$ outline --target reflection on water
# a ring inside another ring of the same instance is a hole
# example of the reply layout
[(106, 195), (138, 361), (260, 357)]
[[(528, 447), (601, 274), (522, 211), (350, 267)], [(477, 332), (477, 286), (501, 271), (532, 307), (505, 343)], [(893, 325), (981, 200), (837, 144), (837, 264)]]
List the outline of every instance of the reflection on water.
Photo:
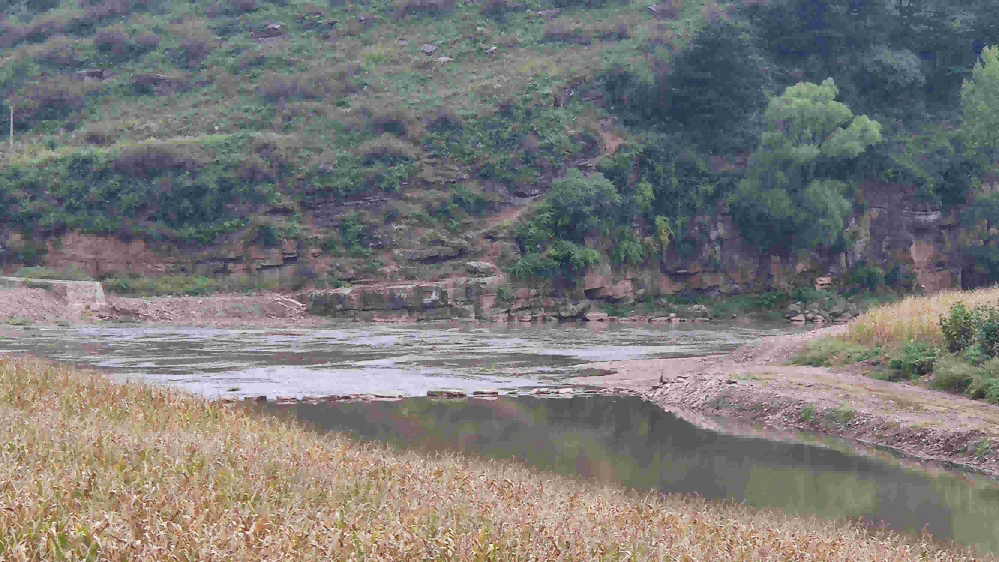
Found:
[(459, 388), (468, 392), (488, 388), (515, 389), (551, 382), (577, 374), (574, 367), (588, 361), (706, 354), (724, 351), (763, 335), (788, 331), (786, 326), (625, 326), (596, 331), (582, 325), (521, 327), (435, 324), (383, 326), (345, 323), (324, 329), (254, 330), (178, 327), (108, 326), (24, 328), (0, 327), (0, 352), (26, 352), (45, 357), (111, 369), (123, 377), (141, 377), (151, 381), (176, 385), (210, 396), (292, 396), (366, 393), (411, 396), (425, 395), (427, 390), (445, 387)]
[(454, 450), (489, 458), (514, 459), (544, 470), (583, 477), (636, 489), (699, 494), (709, 499), (733, 499), (758, 508), (776, 508), (791, 514), (813, 514), (830, 518), (860, 518), (869, 522), (882, 522), (897, 532), (917, 533), (924, 529), (940, 540), (952, 540), (986, 550), (999, 550), (999, 486), (986, 480), (944, 472), (935, 476), (888, 460), (866, 457), (824, 447), (726, 435), (700, 429), (638, 398), (581, 397), (553, 399), (503, 397), (495, 400), (439, 401), (415, 398), (392, 402), (360, 402), (331, 405), (261, 406), (280, 415), (290, 415), (321, 431), (346, 432), (361, 440), (376, 440), (402, 447), (427, 451)]

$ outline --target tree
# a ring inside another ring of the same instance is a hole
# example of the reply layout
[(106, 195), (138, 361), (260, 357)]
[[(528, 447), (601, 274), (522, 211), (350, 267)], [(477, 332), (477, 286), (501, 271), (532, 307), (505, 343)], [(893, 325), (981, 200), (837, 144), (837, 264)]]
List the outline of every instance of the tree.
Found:
[(968, 148), (975, 150), (984, 150), (991, 151), (999, 148), (999, 46), (991, 46), (983, 49), (980, 61), (975, 64), (971, 79), (963, 82), (961, 93), (964, 120), (962, 129)]
[(966, 282), (968, 286), (980, 286), (994, 283), (999, 277), (999, 184), (990, 185), (984, 184), (978, 188), (970, 204), (961, 214), (961, 221), (966, 230), (966, 236), (961, 245), (968, 268)]
[(838, 89), (831, 77), (820, 84), (803, 82), (787, 88), (782, 95), (771, 99), (765, 114), (768, 127), (760, 136), (760, 145), (751, 160), (748, 177), (739, 184), (732, 203), (744, 235), (762, 249), (785, 251), (833, 245), (838, 239), (852, 205), (844, 196), (850, 175), (848, 163), (862, 154), (868, 147), (881, 141), (880, 124), (863, 115), (857, 116), (843, 103), (835, 101)]

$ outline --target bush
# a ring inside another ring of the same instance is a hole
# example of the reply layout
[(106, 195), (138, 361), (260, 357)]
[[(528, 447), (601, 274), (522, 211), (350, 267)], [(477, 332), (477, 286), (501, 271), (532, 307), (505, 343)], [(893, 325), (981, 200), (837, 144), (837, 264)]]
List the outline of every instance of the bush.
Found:
[(948, 317), (941, 315), (939, 319), (940, 326), (948, 351), (956, 353), (976, 345), (989, 359), (999, 356), (999, 309), (984, 305), (979, 305), (968, 311), (963, 302), (958, 302), (951, 306)]
[(299, 75), (283, 75), (268, 71), (260, 80), (257, 89), (257, 93), (266, 100), (274, 102), (280, 99), (290, 100), (323, 99), (329, 96), (344, 96), (348, 91), (347, 85), (332, 76), (316, 73), (311, 73)]
[(31, 128), (40, 121), (62, 119), (85, 107), (88, 95), (100, 88), (99, 84), (79, 80), (63, 76), (56, 76), (25, 85), (15, 97), (16, 103), (15, 126), (24, 129)]
[(365, 142), (358, 149), (362, 164), (369, 166), (376, 164), (391, 166), (416, 160), (420, 153), (419, 148), (408, 142), (387, 133)]
[(885, 284), (885, 273), (880, 267), (868, 265), (864, 263), (856, 266), (851, 272), (849, 278), (849, 283), (854, 287), (872, 292), (876, 290)]
[(40, 45), (30, 46), (25, 49), (25, 53), (34, 60), (43, 63), (47, 66), (59, 70), (69, 70), (82, 68), (88, 61), (88, 54), (84, 42), (65, 35), (57, 35), (50, 38)]
[(95, 46), (100, 53), (107, 55), (119, 60), (125, 59), (132, 47), (131, 39), (120, 26), (99, 29), (95, 35), (94, 40)]
[(846, 365), (878, 358), (882, 353), (882, 349), (878, 347), (871, 347), (837, 338), (826, 338), (808, 344), (801, 349), (794, 360), (794, 364), (798, 365), (815, 366), (821, 367)]
[(213, 35), (204, 22), (200, 21), (190, 21), (178, 24), (170, 26), (170, 33), (176, 37), (178, 42), (178, 47), (173, 50), (173, 57), (177, 64), (190, 68), (195, 68), (203, 62), (215, 47), (216, 43)]
[(203, 165), (202, 161), (196, 156), (190, 147), (178, 145), (162, 144), (151, 144), (125, 148), (118, 152), (112, 162), (112, 169), (117, 172), (132, 176), (144, 178), (152, 178), (172, 171), (179, 172), (194, 172)]
[(371, 105), (361, 108), (361, 114), (365, 117), (368, 126), (371, 131), (376, 134), (390, 133), (401, 136), (407, 135), (410, 130), (411, 124), (414, 120), (412, 114), (406, 108), (395, 105), (382, 106)]
[(937, 356), (937, 348), (927, 343), (920, 341), (911, 341), (895, 352), (890, 359), (889, 365), (894, 374), (894, 378), (902, 378), (915, 379), (930, 373), (933, 369)]
[(595, 250), (581, 246), (565, 240), (558, 240), (547, 247), (543, 253), (531, 252), (519, 259), (511, 268), (510, 273), (512, 278), (525, 281), (530, 280), (551, 280), (565, 286), (573, 286), (587, 267), (600, 263), (600, 254)]
[(942, 357), (936, 362), (930, 383), (932, 387), (942, 390), (953, 392), (965, 392), (976, 377), (980, 377), (980, 369), (971, 364), (954, 357)]

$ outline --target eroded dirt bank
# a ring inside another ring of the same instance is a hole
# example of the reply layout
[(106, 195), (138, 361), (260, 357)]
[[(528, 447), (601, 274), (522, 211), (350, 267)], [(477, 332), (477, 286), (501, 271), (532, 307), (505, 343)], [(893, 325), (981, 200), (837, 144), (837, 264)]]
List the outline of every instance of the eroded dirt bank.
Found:
[[(573, 379), (577, 383), (627, 389), (695, 423), (728, 432), (745, 432), (751, 423), (781, 430), (803, 430), (848, 438), (864, 444), (890, 448), (902, 454), (924, 460), (977, 469), (993, 477), (999, 477), (999, 407), (910, 384), (875, 380), (853, 370), (788, 365), (799, 348), (811, 339), (846, 331), (845, 324), (798, 334), (770, 337), (743, 347), (730, 354), (695, 358), (640, 360), (596, 363), (589, 366), (612, 371), (610, 375)], [(713, 422), (719, 417), (735, 422), (732, 426)]]
[(329, 323), (327, 318), (307, 315), (304, 304), (290, 297), (276, 293), (214, 295), (203, 297), (164, 297), (136, 298), (107, 295), (104, 303), (98, 306), (69, 306), (65, 299), (46, 289), (20, 287), (0, 289), (0, 322), (55, 323), (84, 323), (100, 321), (114, 321), (228, 327), (242, 326), (253, 327), (274, 327), (317, 326)]

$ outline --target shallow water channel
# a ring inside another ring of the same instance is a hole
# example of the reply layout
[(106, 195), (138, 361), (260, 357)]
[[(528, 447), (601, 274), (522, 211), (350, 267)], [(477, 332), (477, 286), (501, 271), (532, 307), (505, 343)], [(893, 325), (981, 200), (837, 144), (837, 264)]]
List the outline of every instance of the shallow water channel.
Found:
[[(733, 436), (699, 428), (637, 398), (596, 396), (541, 398), (512, 395), (542, 384), (549, 385), (579, 374), (581, 366), (589, 361), (707, 354), (725, 351), (752, 339), (787, 329), (776, 326), (615, 327), (602, 330), (577, 326), (517, 328), (448, 325), (390, 326), (348, 324), (321, 329), (253, 330), (139, 326), (35, 327), (0, 327), (0, 352), (32, 354), (111, 370), (117, 377), (174, 385), (211, 396), (291, 396), (364, 393), (409, 396), (403, 400), (284, 406), (269, 404), (259, 409), (294, 418), (317, 430), (344, 432), (357, 438), (426, 451), (458, 451), (487, 458), (514, 459), (540, 469), (645, 491), (696, 493), (710, 499), (728, 499), (794, 514), (860, 519), (906, 533), (928, 532), (935, 538), (999, 552), (999, 485), (983, 478), (903, 463), (887, 455), (862, 455), (847, 441), (803, 435), (798, 441)], [(421, 398), (427, 390), (444, 387), (465, 389), (499, 388), (504, 395), (497, 399), (452, 401)]]

